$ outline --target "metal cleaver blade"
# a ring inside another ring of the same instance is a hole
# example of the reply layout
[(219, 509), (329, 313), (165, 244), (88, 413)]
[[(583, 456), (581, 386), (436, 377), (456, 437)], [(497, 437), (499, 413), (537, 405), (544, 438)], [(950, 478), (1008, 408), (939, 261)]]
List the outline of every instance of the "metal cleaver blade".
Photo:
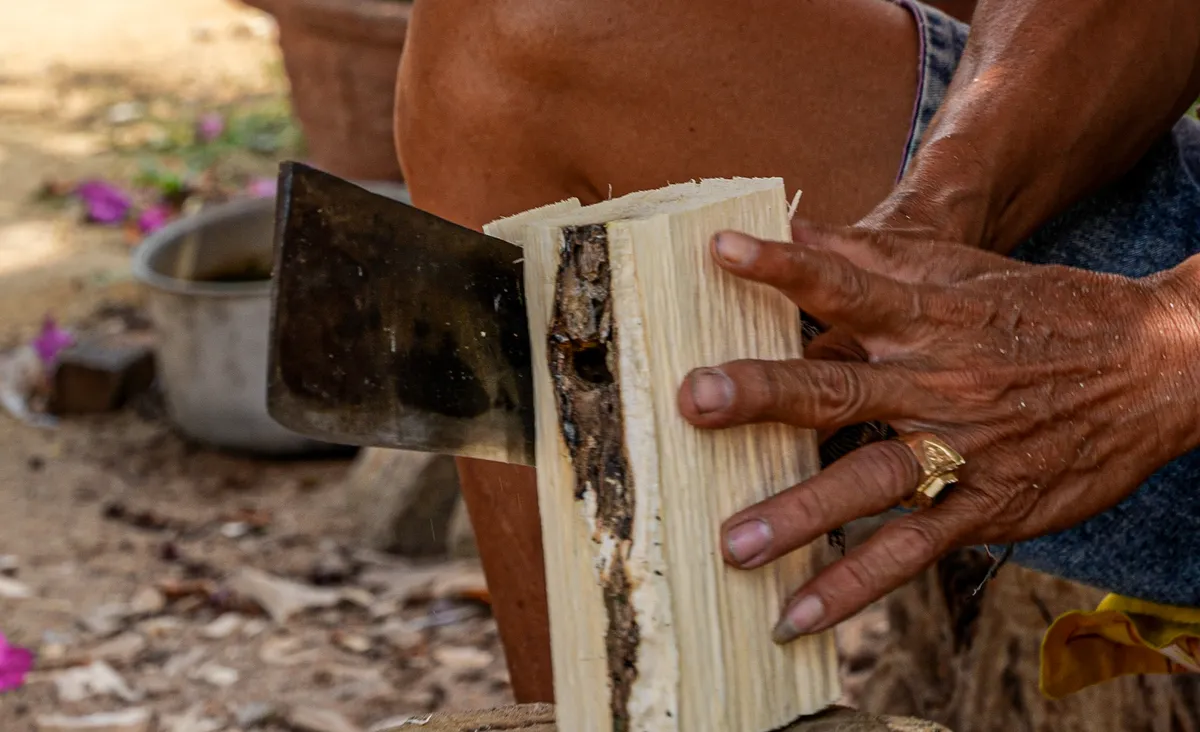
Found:
[(296, 432), (333, 443), (396, 448), (534, 465), (534, 433), (530, 352), (520, 249), (298, 162), (281, 164), (276, 219), (267, 407), (274, 420)]

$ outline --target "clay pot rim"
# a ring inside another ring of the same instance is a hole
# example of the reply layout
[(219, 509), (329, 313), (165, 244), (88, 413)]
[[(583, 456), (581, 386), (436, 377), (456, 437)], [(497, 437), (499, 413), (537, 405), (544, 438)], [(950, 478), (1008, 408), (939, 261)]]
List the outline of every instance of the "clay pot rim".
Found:
[(408, 21), (412, 10), (412, 0), (242, 0), (246, 4), (273, 15), (280, 25), (297, 24), (319, 32), (320, 34), (387, 44), (402, 45), (405, 39)]

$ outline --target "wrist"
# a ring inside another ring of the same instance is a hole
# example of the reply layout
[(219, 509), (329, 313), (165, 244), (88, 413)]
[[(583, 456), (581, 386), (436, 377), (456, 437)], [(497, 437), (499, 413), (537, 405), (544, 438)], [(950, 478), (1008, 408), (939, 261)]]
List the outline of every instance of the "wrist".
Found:
[(1164, 422), (1170, 429), (1166, 446), (1170, 451), (1169, 460), (1200, 447), (1200, 255), (1194, 255), (1180, 265), (1150, 280), (1160, 316), (1146, 320), (1143, 332), (1149, 335), (1157, 333), (1160, 343), (1156, 351), (1161, 354), (1159, 364), (1150, 364), (1148, 370), (1158, 383), (1158, 392), (1163, 395)]
[(906, 232), (1007, 254), (1034, 231), (1043, 220), (1066, 205), (1060, 185), (1062, 175), (1054, 160), (1040, 160), (1032, 167), (1019, 143), (1002, 135), (979, 135), (978, 130), (1005, 130), (1015, 126), (1005, 117), (1011, 112), (990, 108), (986, 111), (970, 101), (979, 91), (971, 88), (960, 93), (957, 104), (949, 101), (934, 119), (912, 163), (892, 193), (863, 221), (863, 225)]
[(989, 248), (995, 212), (992, 175), (969, 144), (959, 140), (927, 141), (894, 191), (858, 224), (863, 227), (886, 230), (917, 237), (962, 244), (978, 248)]

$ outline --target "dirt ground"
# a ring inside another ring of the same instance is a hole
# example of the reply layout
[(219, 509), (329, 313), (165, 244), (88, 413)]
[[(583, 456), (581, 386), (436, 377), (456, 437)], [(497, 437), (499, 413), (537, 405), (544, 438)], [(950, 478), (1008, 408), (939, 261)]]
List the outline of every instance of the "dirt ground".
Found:
[[(163, 732), (275, 729), (347, 732), (399, 715), (496, 706), (508, 700), (507, 676), (477, 568), (459, 563), (416, 572), (398, 560), (361, 551), (339, 486), (351, 464), (345, 459), (270, 461), (241, 458), (191, 446), (174, 434), (151, 404), (110, 416), (66, 419), (54, 431), (30, 428), (0, 413), (0, 629), (11, 643), (35, 649), (39, 660), (24, 689), (0, 696), (0, 731), (39, 730), (38, 717), (150, 709)], [(204, 110), (255, 93), (278, 93), (282, 84), (270, 20), (225, 0), (101, 0), (42, 0), (5, 7), (0, 41), (0, 348), (26, 342), (47, 313), (71, 324), (105, 303), (138, 301), (129, 273), (129, 243), (119, 230), (82, 225), (77, 213), (32, 202), (43, 181), (129, 176), (136, 160), (112, 151), (115, 111), (123, 104), (167, 104)], [(313, 605), (278, 623), (229, 588), (247, 567), (320, 589), (307, 593)], [(261, 172), (271, 174), (274, 161), (264, 160)]]

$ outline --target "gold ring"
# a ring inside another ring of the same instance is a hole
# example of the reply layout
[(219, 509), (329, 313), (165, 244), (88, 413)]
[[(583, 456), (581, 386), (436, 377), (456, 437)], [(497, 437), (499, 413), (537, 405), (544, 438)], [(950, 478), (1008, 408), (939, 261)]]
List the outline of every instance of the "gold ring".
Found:
[(965, 465), (965, 459), (942, 439), (928, 432), (916, 432), (899, 436), (895, 439), (907, 446), (912, 452), (920, 465), (921, 473), (919, 484), (913, 493), (900, 504), (906, 508), (928, 508), (943, 489), (959, 480), (954, 471)]

